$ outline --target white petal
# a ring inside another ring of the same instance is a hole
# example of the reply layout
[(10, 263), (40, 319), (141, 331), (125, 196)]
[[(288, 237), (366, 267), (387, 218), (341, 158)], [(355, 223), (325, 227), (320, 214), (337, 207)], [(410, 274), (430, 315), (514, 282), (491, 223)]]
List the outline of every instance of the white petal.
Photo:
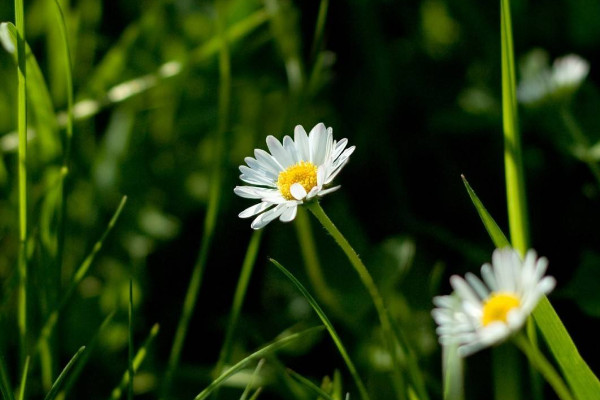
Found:
[(271, 207), (275, 205), (274, 204), (265, 202), (261, 202), (246, 209), (241, 212), (238, 216), (241, 218), (248, 218), (257, 214), (258, 214)]
[(339, 189), (340, 187), (341, 189), (341, 185), (340, 185), (333, 187), (319, 191), (317, 194), (320, 197), (322, 197)]
[(295, 127), (294, 135), (296, 148), (301, 160), (307, 161), (311, 160), (310, 156), (310, 152), (309, 143), (308, 137), (304, 129), (300, 124)]
[(280, 204), (272, 209), (261, 214), (251, 223), (251, 227), (256, 230), (260, 229), (267, 225), (268, 223), (277, 218), (284, 212), (286, 208), (286, 204)]
[(321, 187), (324, 183), (326, 171), (324, 166), (320, 165), (317, 169), (317, 186)]
[(298, 200), (302, 200), (306, 197), (307, 193), (304, 187), (299, 183), (294, 183), (294, 184), (290, 186), (290, 192), (293, 197)]
[(459, 296), (464, 300), (476, 304), (480, 304), (481, 300), (477, 296), (473, 290), (467, 283), (464, 279), (457, 275), (453, 275), (450, 279), (451, 285)]
[(542, 293), (547, 294), (551, 292), (554, 288), (556, 285), (556, 281), (553, 277), (549, 276), (543, 277), (540, 281), (537, 286), (537, 290), (541, 292)]
[(465, 275), (465, 277), (467, 281), (481, 299), (485, 299), (489, 296), (489, 291), (481, 281), (480, 279), (473, 274), (469, 272)]
[(234, 193), (239, 196), (244, 198), (257, 199), (261, 199), (269, 196), (275, 193), (278, 193), (278, 190), (272, 189), (263, 188), (252, 186), (236, 186), (234, 189)]
[(285, 150), (283, 146), (278, 139), (271, 135), (266, 138), (266, 142), (270, 152), (272, 155), (284, 169), (295, 163), (294, 162), (289, 153)]
[(316, 196), (319, 192), (322, 189), (318, 186), (314, 186), (308, 193), (306, 196), (305, 200), (310, 200)]
[(295, 164), (302, 160), (299, 155), (296, 148), (295, 144), (291, 137), (290, 137), (286, 135), (283, 140), (283, 146), (290, 156)]
[(263, 173), (264, 175), (276, 180), (278, 176), (279, 170), (275, 171), (269, 165), (265, 165), (261, 162), (251, 157), (246, 157), (244, 160), (249, 167), (255, 171)]
[(335, 144), (333, 154), (332, 152), (331, 157), (334, 161), (340, 155), (346, 146), (348, 142), (348, 141), (345, 137)]
[(256, 171), (248, 167), (244, 166), (240, 166), (239, 168), (242, 173), (240, 177), (243, 181), (247, 183), (266, 186), (276, 188), (277, 186), (274, 180), (268, 177), (264, 174)]
[(272, 172), (277, 177), (281, 171), (285, 170), (285, 168), (271, 155), (265, 151), (261, 149), (255, 149), (254, 153), (257, 160), (259, 162), (267, 169)]
[(498, 289), (498, 285), (496, 281), (496, 279), (493, 273), (491, 265), (488, 262), (481, 267), (481, 274), (485, 282), (490, 289), (491, 291), (495, 291)]
[(288, 222), (292, 221), (295, 217), (297, 212), (297, 205), (293, 205), (293, 206), (287, 208), (281, 215), (279, 219), (283, 222)]
[(323, 123), (319, 123), (313, 128), (309, 134), (309, 142), (311, 159), (310, 160), (313, 164), (317, 165), (321, 165), (324, 161), (325, 154), (326, 148), (326, 128)]

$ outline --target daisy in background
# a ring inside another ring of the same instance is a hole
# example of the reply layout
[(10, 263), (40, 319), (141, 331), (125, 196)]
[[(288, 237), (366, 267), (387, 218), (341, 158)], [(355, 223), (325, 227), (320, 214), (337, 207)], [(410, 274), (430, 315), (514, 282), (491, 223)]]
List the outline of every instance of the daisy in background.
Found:
[(495, 250), (492, 256), (492, 264), (487, 263), (482, 266), (481, 271), (483, 281), (471, 273), (467, 273), (464, 279), (456, 275), (451, 277), (450, 282), (454, 290), (453, 295), (435, 297), (433, 301), (437, 307), (431, 312), (438, 326), (437, 331), (441, 345), (458, 344), (460, 356), (467, 356), (482, 349), (499, 343), (519, 331), (542, 297), (550, 292), (555, 286), (555, 279), (545, 275), (548, 263), (546, 258), (537, 258), (535, 251), (529, 249), (523, 261), (515, 250), (508, 248)]
[(296, 215), (298, 206), (339, 189), (340, 186), (329, 187), (333, 180), (348, 161), (355, 148), (354, 146), (346, 148), (348, 142), (345, 138), (338, 141), (333, 140), (332, 128), (326, 128), (323, 123), (319, 123), (307, 134), (301, 125), (295, 126), (294, 139), (285, 135), (282, 143), (273, 136), (267, 136), (266, 141), (269, 152), (259, 149), (254, 150), (255, 158), (249, 157), (244, 158), (247, 165), (240, 166), (240, 179), (250, 185), (235, 187), (234, 193), (242, 197), (261, 201), (238, 214), (242, 219), (258, 215), (251, 224), (252, 229), (260, 229), (278, 217), (283, 222), (292, 221)]
[(546, 100), (559, 100), (566, 99), (578, 89), (589, 73), (590, 67), (589, 63), (581, 57), (574, 54), (570, 54), (556, 59), (551, 67), (548, 64), (548, 57), (547, 53), (540, 49), (535, 49), (525, 56), (521, 66), (521, 73), (522, 77), (517, 89), (517, 96), (519, 101), (526, 105), (537, 105), (542, 103)]

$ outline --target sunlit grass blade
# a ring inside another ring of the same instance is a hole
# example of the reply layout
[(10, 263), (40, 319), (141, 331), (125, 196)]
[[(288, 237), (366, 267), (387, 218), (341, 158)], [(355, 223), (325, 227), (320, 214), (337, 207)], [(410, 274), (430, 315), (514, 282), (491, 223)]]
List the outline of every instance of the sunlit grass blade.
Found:
[(333, 325), (317, 302), (301, 283), (284, 267), (280, 263), (273, 259), (269, 259), (293, 284), (305, 298), (319, 317), (326, 328), (345, 362), (356, 384), (362, 399), (367, 400), (369, 399), (369, 395), (363, 382), (358, 373), (354, 364), (350, 358), (342, 342)]
[[(155, 324), (152, 328), (148, 336), (142, 345), (138, 350), (132, 362), (133, 372), (132, 376), (136, 373), (143, 362), (147, 354), (148, 348), (154, 339), (157, 335), (159, 331), (159, 325)], [(129, 365), (119, 384), (111, 393), (110, 399), (116, 400), (121, 398), (126, 387), (130, 381)]]
[(325, 24), (327, 19), (327, 15), (329, 6), (329, 0), (321, 0), (317, 19), (311, 53), (311, 58), (313, 61), (316, 59), (317, 55), (321, 48), (323, 42), (323, 38), (325, 29)]
[(27, 380), (29, 372), (30, 357), (28, 356), (25, 361), (25, 364), (23, 370), (18, 398), (18, 400), (24, 400), (25, 398), (25, 393), (27, 386)]
[(262, 387), (258, 388), (250, 398), (249, 400), (256, 400), (258, 397), (262, 392)]
[(239, 317), (246, 293), (254, 267), (261, 241), (262, 234), (263, 230), (258, 230), (253, 232), (244, 260), (236, 288), (231, 312), (226, 331), (224, 342), (215, 371), (216, 376), (221, 374), (225, 364), (229, 363), (231, 355), (231, 351), (233, 344), (234, 335)]
[(442, 346), (443, 360), (443, 382), (444, 386), (443, 391), (443, 400), (464, 400), (464, 375), (463, 360), (458, 353), (458, 345), (448, 345)]
[(207, 387), (196, 396), (194, 400), (201, 400), (207, 398), (212, 392), (229, 378), (234, 375), (242, 369), (248, 364), (254, 360), (262, 358), (282, 348), (291, 343), (304, 339), (308, 336), (315, 334), (323, 330), (323, 326), (317, 326), (297, 333), (291, 334), (275, 341), (265, 346), (253, 353), (243, 359), (228, 369), (216, 379)]
[[(28, 45), (25, 41), (24, 45), (26, 54), (26, 60), (25, 64), (27, 73), (27, 102), (31, 106), (32, 120), (36, 133), (36, 137), (39, 142), (38, 153), (43, 160), (48, 161), (59, 155), (61, 145), (59, 136), (57, 119), (52, 99), (44, 77), (35, 56)], [(18, 66), (18, 61), (16, 52), (17, 46), (17, 28), (11, 23), (2, 23), (0, 26), (0, 38), (5, 49), (7, 49), (15, 59)]]
[(85, 350), (85, 346), (82, 346), (66, 365), (53, 384), (50, 390), (46, 396), (45, 396), (44, 400), (54, 400), (67, 377), (77, 361)]
[(77, 380), (83, 370), (95, 348), (97, 347), (100, 335), (112, 321), (112, 320), (116, 312), (111, 312), (104, 320), (95, 334), (86, 347), (87, 351), (84, 352), (79, 361), (67, 378), (63, 386), (63, 388), (56, 397), (57, 400), (64, 400)]
[(471, 187), (465, 177), (462, 174), (461, 177), (469, 195), (483, 223), (485, 228), (494, 244), (497, 248), (502, 248), (510, 246), (510, 243), (495, 221), (491, 216)]
[(502, 99), (504, 146), (505, 174), (510, 237), (513, 247), (524, 256), (528, 248), (529, 235), (522, 153), (521, 148), (521, 140), (519, 131), (516, 92), (516, 85), (512, 31), (509, 0), (501, 0), (501, 49), (502, 83)]
[(0, 358), (0, 392), (4, 400), (14, 400), (14, 396), (12, 386), (11, 388), (10, 380), (7, 374), (6, 369), (5, 363), (3, 358)]
[(106, 239), (115, 225), (127, 201), (127, 196), (123, 196), (120, 203), (99, 240), (94, 245), (90, 253), (78, 268), (69, 286), (66, 290), (59, 304), (58, 308), (53, 311), (47, 319), (42, 329), (36, 345), (36, 349), (39, 348), (40, 344), (50, 336), (58, 320), (59, 315), (62, 309), (66, 306), (77, 287), (86, 275), (96, 256), (101, 250)]
[(286, 370), (290, 376), (297, 382), (302, 386), (307, 389), (315, 395), (325, 400), (335, 400), (329, 394), (325, 392), (318, 386), (308, 379), (294, 371), (290, 369)]
[[(257, 363), (257, 365), (245, 389), (240, 398), (240, 400), (246, 400), (251, 390), (255, 385), (255, 382), (261, 370), (266, 360), (262, 359)], [(257, 391), (261, 389), (259, 388), (258, 387)]]
[(210, 180), (209, 196), (206, 217), (204, 222), (203, 233), (199, 253), (192, 272), (172, 346), (163, 383), (161, 398), (168, 397), (173, 378), (179, 363), (180, 356), (184, 346), (190, 321), (193, 314), (201, 285), (208, 255), (211, 246), (219, 210), (222, 191), (222, 180), (223, 176), (222, 165), (224, 158), (226, 134), (229, 127), (231, 100), (231, 64), (227, 36), (224, 30), (221, 12), (218, 10), (216, 19), (220, 44), (219, 70), (218, 123), (217, 133), (213, 150), (213, 162)]

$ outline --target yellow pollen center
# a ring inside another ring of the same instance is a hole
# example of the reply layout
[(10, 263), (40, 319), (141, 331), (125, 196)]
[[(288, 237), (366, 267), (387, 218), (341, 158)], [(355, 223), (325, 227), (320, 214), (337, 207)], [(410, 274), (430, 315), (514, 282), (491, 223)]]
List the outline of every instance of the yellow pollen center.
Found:
[(483, 326), (486, 326), (491, 323), (500, 321), (506, 323), (508, 314), (512, 310), (520, 305), (520, 300), (512, 294), (499, 292), (491, 295), (491, 297), (484, 303), (482, 321)]
[(291, 195), (290, 188), (293, 184), (297, 183), (301, 184), (307, 193), (314, 187), (317, 185), (317, 166), (310, 162), (302, 161), (293, 165), (289, 166), (286, 170), (279, 173), (277, 184), (282, 196), (288, 200), (292, 200), (295, 198)]

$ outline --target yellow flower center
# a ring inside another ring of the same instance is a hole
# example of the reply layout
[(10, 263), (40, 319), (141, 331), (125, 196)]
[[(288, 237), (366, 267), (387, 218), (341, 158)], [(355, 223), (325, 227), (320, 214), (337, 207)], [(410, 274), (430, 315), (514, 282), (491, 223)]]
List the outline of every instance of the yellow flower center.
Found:
[(491, 297), (484, 303), (482, 320), (482, 324), (486, 326), (491, 323), (500, 321), (506, 323), (508, 314), (512, 310), (520, 305), (520, 300), (512, 294), (499, 292), (491, 295)]
[(294, 198), (290, 192), (290, 188), (293, 184), (297, 183), (301, 184), (307, 193), (314, 187), (317, 185), (317, 166), (310, 162), (302, 161), (293, 165), (289, 166), (286, 170), (279, 173), (277, 184), (280, 191), (283, 197), (289, 200), (293, 200)]

